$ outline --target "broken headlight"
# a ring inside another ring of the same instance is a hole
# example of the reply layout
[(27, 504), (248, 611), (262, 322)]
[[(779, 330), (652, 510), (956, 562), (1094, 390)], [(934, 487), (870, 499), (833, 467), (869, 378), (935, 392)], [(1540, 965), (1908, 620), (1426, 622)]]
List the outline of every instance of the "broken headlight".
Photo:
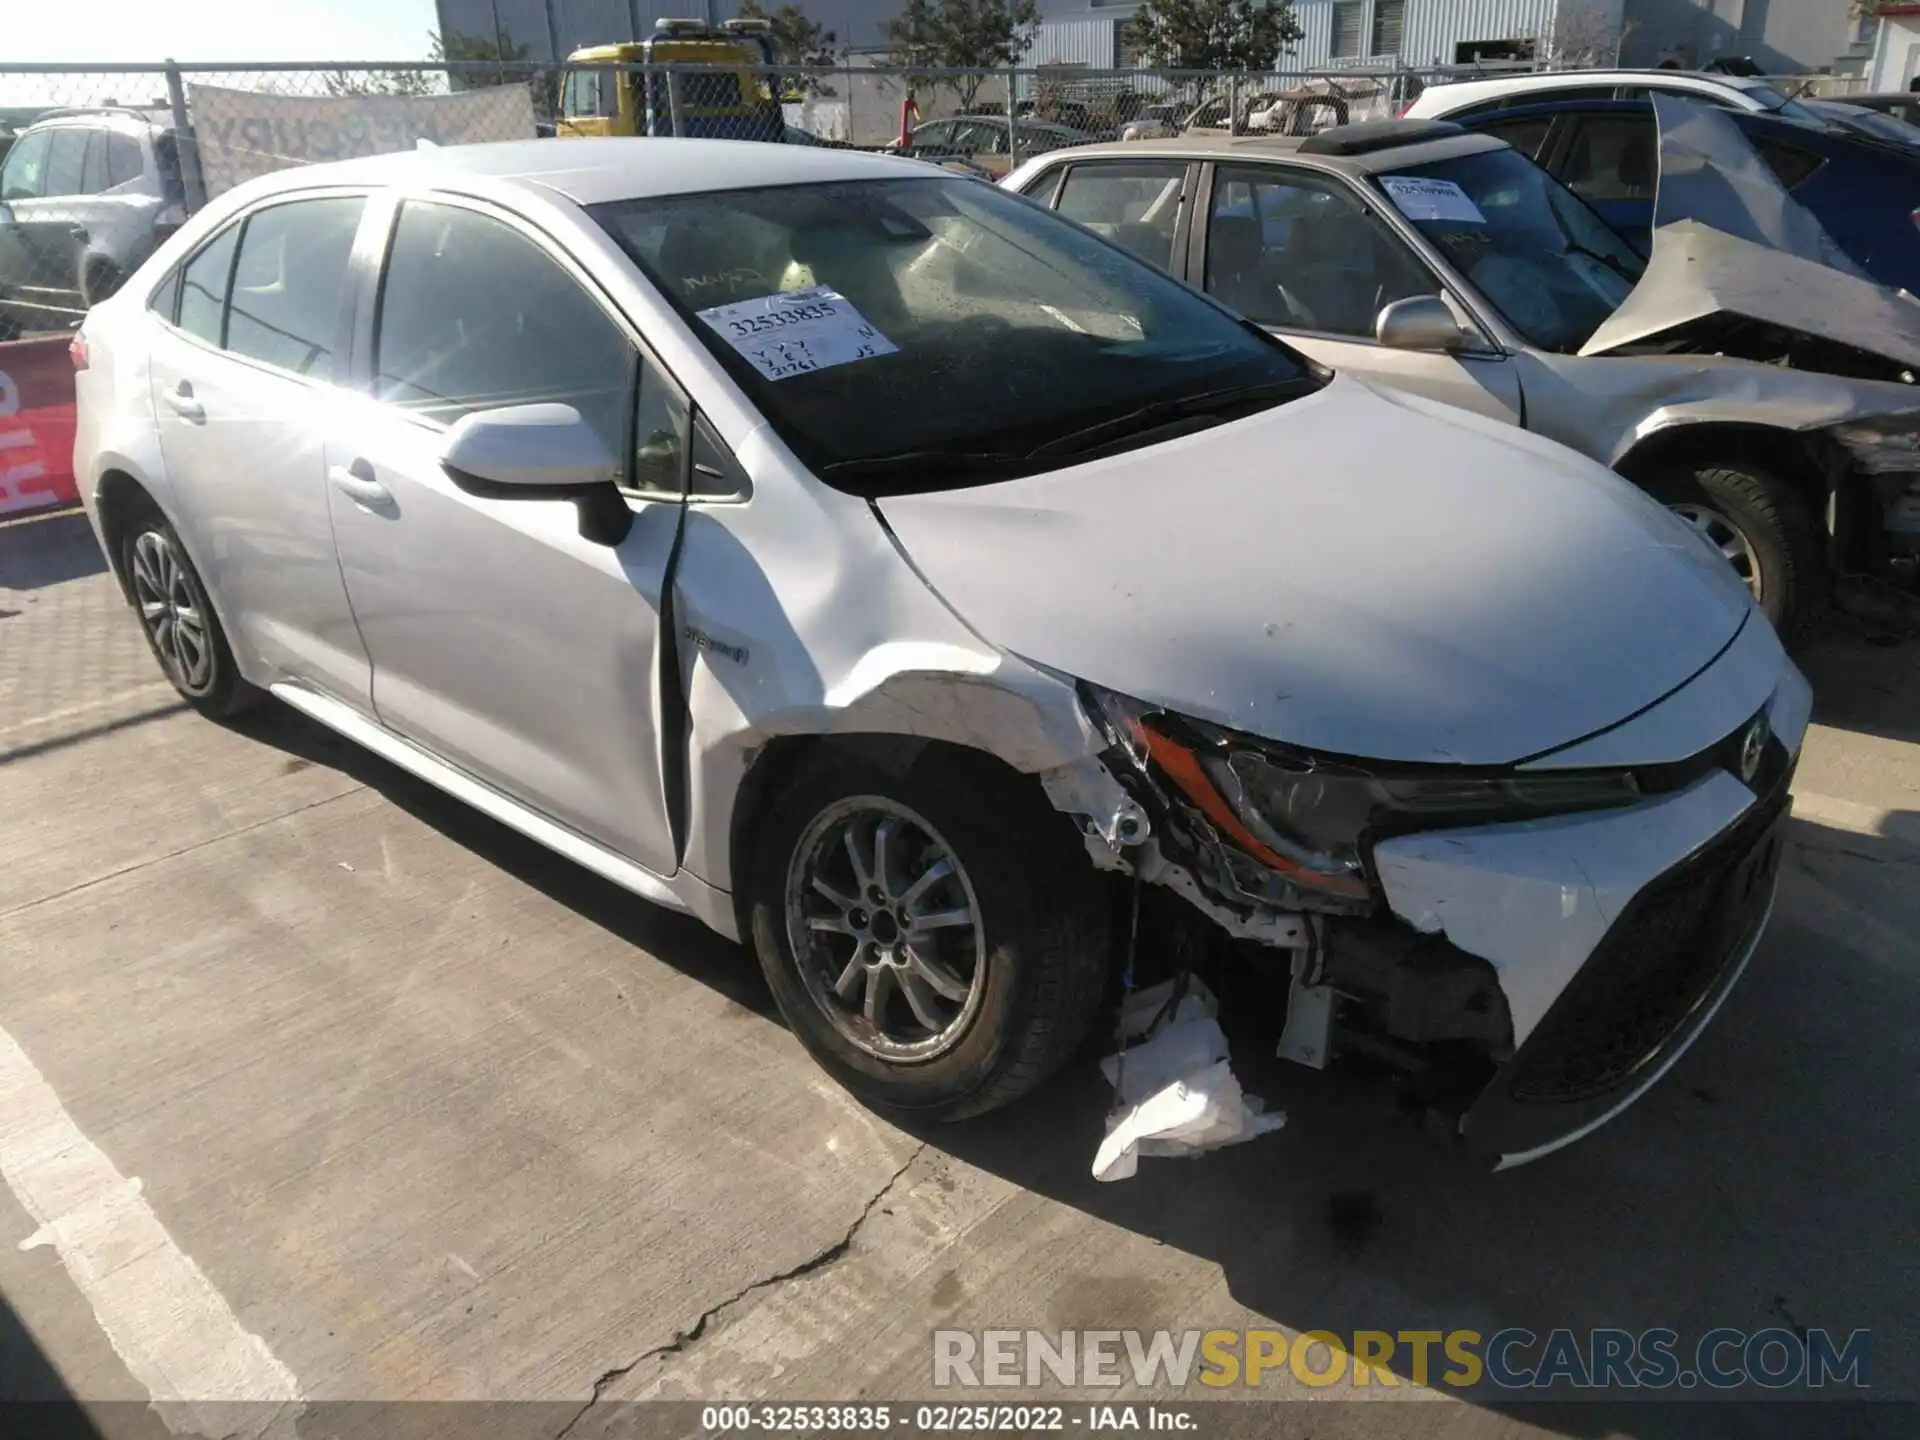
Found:
[(1242, 735), (1086, 685), (1082, 690), (1110, 739), (1123, 748), (1142, 772), (1171, 784), (1212, 826), (1224, 842), (1304, 890), (1350, 904), (1371, 898), (1363, 851), (1377, 837), (1421, 829), (1533, 817), (1626, 804), (1640, 796), (1635, 776), (1625, 770), (1541, 773), (1452, 770), (1445, 767), (1371, 768), (1350, 759), (1326, 757)]

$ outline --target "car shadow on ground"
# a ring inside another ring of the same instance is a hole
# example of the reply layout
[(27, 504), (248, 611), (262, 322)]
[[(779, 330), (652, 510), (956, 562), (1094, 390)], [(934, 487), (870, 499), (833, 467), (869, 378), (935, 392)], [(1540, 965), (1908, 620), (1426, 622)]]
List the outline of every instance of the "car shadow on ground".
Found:
[(0, 1433), (56, 1440), (100, 1440), (100, 1432), (72, 1392), (32, 1331), (0, 1294)]
[[(1055, 1201), (1217, 1264), (1236, 1302), (1293, 1330), (1531, 1330), (1668, 1327), (1680, 1333), (1679, 1354), (1713, 1328), (1872, 1331), (1870, 1377), (1876, 1397), (1920, 1398), (1912, 1291), (1920, 1260), (1910, 1201), (1920, 1190), (1920, 1113), (1912, 1104), (1920, 1057), (1920, 851), (1796, 820), (1774, 925), (1723, 1012), (1671, 1074), (1627, 1115), (1566, 1153), (1499, 1175), (1452, 1143), (1425, 1133), (1381, 1086), (1344, 1086), (1238, 1046), (1234, 1064), (1247, 1088), (1290, 1115), (1280, 1133), (1195, 1160), (1146, 1160), (1133, 1180), (1101, 1185), (1089, 1173), (1109, 1096), (1087, 1050), (1063, 1075), (1026, 1101), (964, 1125), (917, 1130), (934, 1148)], [(271, 705), (235, 727), (297, 758), (343, 771), (482, 858), (772, 1023), (781, 1023), (752, 956), (691, 920), (641, 902), (289, 710)], [(1580, 1437), (1911, 1433), (1912, 1406), (1680, 1403), (1606, 1400), (1524, 1408), (1527, 1422)], [(1152, 1329), (1168, 1322), (1151, 1299), (1106, 1293), (1062, 1300), (1079, 1326)], [(1389, 1366), (1405, 1381), (1412, 1366), (1398, 1351)]]
[(0, 591), (26, 592), (104, 572), (108, 567), (84, 514), (77, 509), (52, 516), (27, 518), (0, 525)]

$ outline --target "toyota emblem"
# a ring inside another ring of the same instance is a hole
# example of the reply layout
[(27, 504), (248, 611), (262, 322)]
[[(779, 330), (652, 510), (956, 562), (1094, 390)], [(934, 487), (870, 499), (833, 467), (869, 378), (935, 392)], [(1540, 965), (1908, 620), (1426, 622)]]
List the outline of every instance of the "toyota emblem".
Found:
[(1741, 746), (1739, 760), (1739, 774), (1742, 781), (1751, 784), (1759, 768), (1764, 752), (1768, 736), (1767, 720), (1762, 716), (1755, 719), (1746, 730)]

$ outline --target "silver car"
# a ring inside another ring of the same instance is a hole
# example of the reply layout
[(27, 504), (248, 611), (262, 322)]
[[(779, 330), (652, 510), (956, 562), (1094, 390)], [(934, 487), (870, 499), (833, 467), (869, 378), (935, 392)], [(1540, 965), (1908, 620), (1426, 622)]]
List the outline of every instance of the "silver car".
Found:
[(21, 131), (0, 165), (0, 340), (33, 330), (69, 330), (90, 305), (110, 295), (186, 218), (186, 201), (173, 129), (155, 113), (129, 108), (105, 107), (58, 112)]
[(225, 194), (88, 319), (78, 339), (76, 471), (91, 520), (164, 671), (193, 707), (221, 716), (268, 694), (617, 883), (753, 945), (792, 1030), (830, 1072), (867, 1102), (937, 1118), (973, 1114), (1029, 1090), (1085, 1037), (1138, 918), (1142, 978), (1158, 957), (1243, 949), (1290, 987), (1286, 1053), (1317, 1069), (1352, 1051), (1401, 1056), (1480, 1147), (1513, 1161), (1546, 1152), (1618, 1112), (1669, 1067), (1735, 983), (1765, 926), (1810, 692), (1738, 580), (1672, 516), (1599, 466), (1519, 430), (1333, 374), (1155, 269), (1008, 192), (916, 162), (846, 151), (697, 140), (455, 147), (288, 171)]
[[(1324, 363), (1546, 435), (1608, 465), (1672, 507), (1724, 554), (1782, 632), (1792, 634), (1817, 611), (1834, 571), (1867, 573), (1920, 553), (1920, 469), (1911, 458), (1920, 421), (1920, 332), (1911, 305), (1839, 271), (1738, 238), (1706, 236), (1684, 223), (1657, 231), (1653, 284), (1641, 286), (1650, 264), (1582, 201), (1502, 140), (1431, 122), (1376, 122), (1304, 139), (1178, 139), (1086, 147), (1037, 158), (1003, 182), (1191, 282)], [(1725, 192), (1760, 196), (1767, 175), (1720, 180), (1699, 160), (1689, 170)], [(1772, 198), (1780, 213), (1817, 230), (1784, 193)], [(1693, 117), (1700, 129), (1717, 123), (1711, 111)], [(1662, 208), (1677, 185), (1662, 178)]]

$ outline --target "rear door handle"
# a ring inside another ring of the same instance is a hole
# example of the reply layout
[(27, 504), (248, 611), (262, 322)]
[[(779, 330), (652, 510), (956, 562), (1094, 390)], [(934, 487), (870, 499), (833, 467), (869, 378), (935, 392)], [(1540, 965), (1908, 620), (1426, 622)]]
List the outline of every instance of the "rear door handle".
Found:
[(195, 398), (191, 384), (183, 379), (175, 389), (163, 391), (163, 396), (167, 404), (181, 417), (195, 423), (202, 423), (206, 419), (203, 405)]
[(361, 505), (372, 507), (390, 507), (394, 503), (391, 491), (375, 477), (372, 466), (363, 459), (356, 459), (351, 465), (330, 467), (328, 474), (331, 482), (335, 487)]

